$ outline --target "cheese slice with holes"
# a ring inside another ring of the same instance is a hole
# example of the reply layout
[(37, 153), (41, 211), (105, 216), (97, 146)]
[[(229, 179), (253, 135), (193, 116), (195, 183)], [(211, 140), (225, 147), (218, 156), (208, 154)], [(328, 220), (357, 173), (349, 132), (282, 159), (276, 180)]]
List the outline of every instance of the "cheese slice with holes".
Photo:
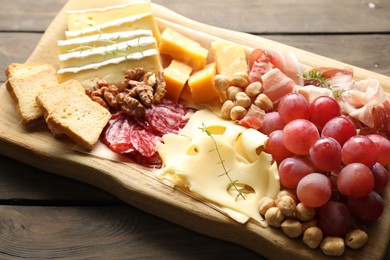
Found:
[[(175, 185), (186, 188), (192, 192), (197, 194), (207, 201), (211, 202), (222, 208), (229, 209), (225, 212), (234, 217), (229, 211), (237, 212), (245, 215), (257, 221), (263, 226), (268, 226), (259, 213), (258, 204), (261, 198), (265, 196), (275, 197), (280, 188), (279, 180), (276, 163), (272, 163), (271, 155), (261, 151), (257, 145), (263, 146), (265, 140), (264, 135), (257, 131), (257, 135), (249, 129), (238, 126), (232, 122), (223, 120), (206, 110), (199, 110), (191, 117), (188, 124), (179, 135), (169, 134), (163, 136), (163, 142), (158, 145), (157, 149), (163, 161), (163, 166), (157, 173), (159, 178), (171, 181)], [(244, 187), (248, 190), (249, 194), (244, 194), (244, 200), (230, 184), (234, 181), (238, 189)], [(204, 124), (212, 134), (212, 138), (199, 128)], [(262, 141), (254, 145), (247, 142), (247, 137)], [(242, 146), (242, 150), (237, 150), (235, 146)], [(226, 176), (226, 171), (231, 179)], [(246, 137), (238, 138), (246, 135)]]
[(117, 5), (100, 8), (95, 8), (79, 10), (72, 10), (66, 11), (67, 18), (67, 22), (68, 30), (79, 30), (95, 26), (117, 19), (137, 14), (148, 13), (152, 12), (150, 0), (133, 0), (121, 5)]

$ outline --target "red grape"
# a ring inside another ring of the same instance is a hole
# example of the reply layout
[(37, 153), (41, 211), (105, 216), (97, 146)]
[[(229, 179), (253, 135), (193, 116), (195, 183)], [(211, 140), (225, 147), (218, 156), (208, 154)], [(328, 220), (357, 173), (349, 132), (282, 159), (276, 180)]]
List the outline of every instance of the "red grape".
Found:
[(317, 168), (322, 171), (330, 171), (339, 169), (341, 165), (341, 147), (339, 143), (334, 139), (330, 137), (326, 137), (317, 140), (310, 149), (309, 153), (312, 161)]
[(274, 160), (278, 163), (279, 163), (286, 158), (289, 157), (293, 156), (294, 154), (286, 149), (283, 143), (283, 131), (281, 130), (276, 130), (271, 133), (266, 143), (265, 144), (265, 148), (267, 152), (271, 154)]
[(319, 133), (317, 128), (314, 124), (307, 120), (303, 119), (297, 119), (290, 122), (284, 127), (283, 132), (283, 143), (287, 149), (295, 154), (300, 155), (308, 155), (310, 148), (319, 138)]
[(329, 120), (333, 118), (341, 115), (341, 112), (340, 107), (336, 100), (330, 97), (326, 96), (321, 96), (312, 101), (309, 107), (309, 120), (315, 124), (320, 131), (322, 130), (324, 126)]
[(385, 189), (388, 183), (389, 178), (387, 170), (379, 163), (377, 163), (372, 167), (372, 171), (374, 178), (374, 186), (373, 190), (377, 192), (378, 193), (382, 193)]
[(374, 184), (374, 177), (370, 169), (365, 165), (361, 163), (352, 163), (345, 166), (340, 172), (338, 176), (337, 182), (337, 186), (340, 193), (346, 196), (355, 197), (361, 197), (366, 196), (369, 192), (373, 190)]
[(285, 124), (281, 119), (279, 113), (275, 111), (271, 111), (273, 112), (266, 113), (264, 116), (263, 122), (263, 126), (259, 129), (260, 131), (261, 132), (267, 135), (270, 135), (273, 131), (277, 130), (281, 130), (284, 128)]
[(301, 94), (294, 92), (286, 95), (282, 97), (278, 105), (278, 111), (283, 122), (287, 124), (288, 123), (295, 119), (308, 119), (309, 117), (309, 108), (308, 104), (306, 100)]
[(352, 137), (346, 141), (342, 148), (342, 160), (345, 165), (356, 162), (362, 163), (366, 165), (366, 166), (370, 168), (377, 162), (379, 155), (378, 151), (373, 141), (369, 138), (361, 135), (357, 135)]
[(352, 121), (347, 118), (343, 116), (339, 116), (341, 117), (337, 117), (333, 118), (326, 123), (322, 130), (321, 136), (324, 137), (331, 137), (338, 141), (342, 147), (346, 141), (351, 137), (356, 135), (357, 133), (355, 126)]
[(319, 209), (316, 215), (317, 217), (317, 223), (318, 227), (322, 230), (324, 237), (331, 236), (344, 237), (350, 230), (351, 225), (352, 221), (351, 213), (348, 207), (344, 203), (336, 201), (329, 201)]
[(330, 198), (332, 194), (332, 189), (330, 180), (324, 174), (318, 173), (310, 173), (302, 178), (299, 182), (297, 188), (297, 195), (299, 199), (305, 206), (314, 208), (319, 207), (325, 204)]
[(295, 156), (294, 157), (290, 157), (285, 159), (280, 163), (279, 167), (279, 171), (280, 181), (282, 185), (288, 188), (296, 188), (300, 180), (305, 176), (313, 172), (313, 167), (305, 160), (301, 157)]
[(348, 206), (355, 217), (365, 222), (371, 222), (378, 219), (382, 215), (384, 208), (384, 203), (382, 198), (379, 194), (372, 190), (367, 196), (359, 198), (348, 198)]
[(390, 141), (385, 137), (381, 135), (377, 134), (370, 134), (366, 136), (371, 139), (374, 143), (379, 153), (379, 156), (378, 161), (382, 166), (386, 166), (390, 164)]

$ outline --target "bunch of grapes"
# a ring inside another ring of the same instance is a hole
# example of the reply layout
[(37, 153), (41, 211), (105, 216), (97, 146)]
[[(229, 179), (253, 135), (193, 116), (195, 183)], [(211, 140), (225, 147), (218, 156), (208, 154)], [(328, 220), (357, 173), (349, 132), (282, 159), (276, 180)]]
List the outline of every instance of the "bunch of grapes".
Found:
[(303, 96), (298, 93), (290, 93), (282, 98), (278, 106), (278, 110), (265, 115), (264, 128), (259, 130), (270, 136), (265, 146), (267, 150), (278, 164), (281, 184), (286, 188), (295, 189), (298, 199), (307, 207), (316, 208), (318, 225), (326, 236), (343, 236), (349, 231), (354, 218), (363, 223), (371, 222), (379, 218), (383, 212), (384, 204), (381, 194), (384, 190), (388, 182), (388, 172), (385, 167), (390, 164), (390, 141), (385, 137), (378, 134), (359, 135), (354, 123), (347, 117), (341, 114), (338, 102), (331, 97), (323, 96), (318, 97), (309, 104)]

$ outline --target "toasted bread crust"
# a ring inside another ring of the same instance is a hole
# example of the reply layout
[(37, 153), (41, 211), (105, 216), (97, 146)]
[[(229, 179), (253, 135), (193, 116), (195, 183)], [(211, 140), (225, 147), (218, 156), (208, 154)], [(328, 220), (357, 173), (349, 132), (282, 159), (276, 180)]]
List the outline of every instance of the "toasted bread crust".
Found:
[(19, 115), (21, 123), (25, 125), (29, 124), (41, 118), (42, 114), (35, 99), (37, 94), (42, 87), (47, 84), (58, 84), (58, 80), (55, 69), (50, 64), (22, 64), (12, 63), (7, 68), (5, 72), (7, 77), (6, 86), (9, 93), (16, 105), (18, 115)]

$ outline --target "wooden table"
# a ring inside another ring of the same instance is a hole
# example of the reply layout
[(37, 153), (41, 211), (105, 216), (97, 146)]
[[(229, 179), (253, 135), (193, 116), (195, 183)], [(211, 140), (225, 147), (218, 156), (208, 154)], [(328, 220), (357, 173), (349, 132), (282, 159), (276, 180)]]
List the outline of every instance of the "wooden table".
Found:
[[(4, 156), (0, 156), (0, 258), (127, 258), (213, 258), (222, 257), (263, 258), (244, 248), (198, 234), (127, 205), (105, 192), (85, 184), (36, 169)], [(211, 25), (255, 34), (390, 76), (390, 2), (386, 0), (342, 0), (338, 1), (324, 0), (311, 1), (307, 0), (248, 1), (228, 0), (219, 1), (201, 0), (192, 1), (170, 0), (155, 0), (154, 2), (165, 6), (187, 17)], [(0, 70), (3, 71), (10, 62), (24, 62), (33, 50), (50, 22), (67, 0), (0, 0)], [(2, 73), (0, 77), (0, 83), (4, 82), (6, 76)], [(390, 259), (390, 251), (385, 256)]]

